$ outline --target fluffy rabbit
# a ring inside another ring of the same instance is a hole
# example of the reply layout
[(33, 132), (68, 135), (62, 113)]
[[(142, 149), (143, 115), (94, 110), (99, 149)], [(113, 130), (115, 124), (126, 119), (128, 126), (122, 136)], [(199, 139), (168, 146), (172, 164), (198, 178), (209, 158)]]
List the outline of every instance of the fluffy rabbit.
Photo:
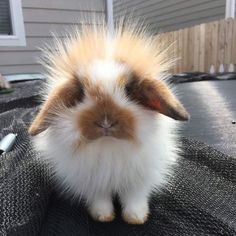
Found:
[(142, 224), (147, 220), (149, 212), (148, 204), (151, 193), (164, 187), (178, 156), (177, 141), (177, 132), (178, 120), (184, 121), (189, 119), (189, 115), (181, 104), (173, 94), (162, 78), (169, 65), (166, 55), (166, 51), (161, 51), (154, 38), (148, 35), (142, 30), (137, 30), (130, 27), (123, 29), (117, 29), (111, 37), (107, 34), (106, 26), (92, 28), (85, 28), (68, 38), (64, 43), (57, 40), (55, 51), (47, 54), (48, 81), (47, 86), (44, 90), (44, 101), (40, 111), (30, 127), (29, 132), (33, 137), (34, 146), (50, 162), (56, 180), (64, 193), (79, 201), (83, 199), (86, 203), (90, 216), (99, 221), (112, 221), (115, 217), (112, 199), (114, 195), (118, 195), (122, 208), (122, 216), (125, 221), (132, 224)]

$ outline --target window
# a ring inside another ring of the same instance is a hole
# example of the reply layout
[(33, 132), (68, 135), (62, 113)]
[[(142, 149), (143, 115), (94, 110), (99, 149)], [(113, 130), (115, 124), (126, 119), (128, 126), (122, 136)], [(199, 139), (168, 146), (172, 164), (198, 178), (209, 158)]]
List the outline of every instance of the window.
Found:
[(21, 0), (0, 0), (0, 46), (25, 46), (26, 44), (24, 27), (23, 16), (22, 11)]

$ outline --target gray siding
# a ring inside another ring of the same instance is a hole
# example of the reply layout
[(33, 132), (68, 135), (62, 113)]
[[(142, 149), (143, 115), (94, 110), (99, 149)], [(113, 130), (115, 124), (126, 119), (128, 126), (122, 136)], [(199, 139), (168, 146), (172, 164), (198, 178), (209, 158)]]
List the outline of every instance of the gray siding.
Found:
[(150, 24), (150, 29), (156, 33), (170, 31), (194, 25), (221, 19), (225, 17), (225, 0), (144, 0), (114, 0), (114, 17), (116, 21), (121, 17), (125, 15), (132, 15), (136, 18), (143, 19), (149, 26)]
[(77, 24), (80, 24), (82, 21), (89, 24), (91, 19), (95, 17), (105, 17), (105, 9), (104, 0), (71, 0), (67, 1), (63, 0), (22, 0), (23, 13), (26, 37), (26, 47), (0, 47), (0, 73), (4, 74), (19, 73), (34, 73), (43, 72), (42, 66), (38, 63), (38, 59), (41, 54), (39, 48), (45, 44), (51, 42), (52, 38), (52, 32), (62, 37)]

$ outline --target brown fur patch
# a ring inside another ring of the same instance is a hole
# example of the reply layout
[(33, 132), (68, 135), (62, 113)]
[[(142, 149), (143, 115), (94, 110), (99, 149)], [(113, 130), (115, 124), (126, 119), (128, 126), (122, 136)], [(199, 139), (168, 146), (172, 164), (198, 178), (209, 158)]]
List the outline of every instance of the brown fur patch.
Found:
[(82, 134), (82, 136), (88, 140), (94, 140), (104, 136), (103, 128), (101, 126), (105, 119), (112, 125), (109, 129), (109, 136), (121, 139), (135, 140), (135, 133), (136, 125), (135, 118), (131, 112), (127, 109), (120, 107), (112, 101), (112, 98), (108, 95), (104, 94), (102, 95), (98, 93), (97, 95), (98, 99), (96, 99), (96, 103), (93, 108), (88, 108), (78, 115), (78, 127)]
[(95, 83), (97, 84), (92, 84), (88, 85), (88, 82), (86, 86), (86, 90), (88, 94), (88, 95), (96, 101), (98, 102), (104, 99), (106, 99), (106, 95), (103, 90), (103, 84), (98, 82)]
[(122, 75), (118, 78), (116, 84), (117, 82), (117, 87), (122, 88), (124, 89), (127, 84), (129, 81), (130, 80), (129, 75), (125, 74), (123, 75)]
[(31, 125), (29, 129), (29, 133), (34, 136), (42, 132), (48, 128), (51, 122), (51, 119), (57, 114), (58, 110), (63, 109), (63, 106), (69, 107), (73, 106), (82, 99), (84, 95), (83, 93), (83, 89), (82, 85), (78, 79), (74, 78), (73, 80), (69, 80), (55, 88), (54, 89), (47, 100), (43, 105), (40, 111)]
[(177, 120), (189, 120), (189, 115), (181, 104), (175, 97), (170, 90), (165, 84), (165, 83), (159, 80), (144, 79), (140, 80), (138, 76), (134, 76), (126, 86), (126, 92), (129, 97), (134, 100), (137, 101), (144, 106), (150, 109), (155, 110), (165, 115)]

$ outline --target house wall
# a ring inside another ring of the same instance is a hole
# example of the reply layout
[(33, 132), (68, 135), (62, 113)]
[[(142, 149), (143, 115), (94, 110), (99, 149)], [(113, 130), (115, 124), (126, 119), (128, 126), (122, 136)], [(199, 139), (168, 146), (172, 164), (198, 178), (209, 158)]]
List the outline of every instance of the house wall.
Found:
[(22, 0), (22, 4), (26, 39), (26, 47), (0, 47), (0, 73), (4, 74), (21, 73), (34, 73), (43, 72), (43, 69), (38, 60), (41, 53), (40, 49), (44, 44), (52, 41), (52, 32), (62, 37), (75, 25), (82, 22), (88, 23), (95, 17), (105, 17), (105, 4), (104, 0), (71, 0), (67, 1), (63, 0)]
[(226, 0), (144, 0), (114, 0), (114, 17), (116, 20), (125, 15), (133, 15), (134, 17), (143, 18), (153, 32), (163, 32), (175, 30), (186, 27), (192, 26), (200, 23), (204, 23), (225, 18), (225, 8)]

